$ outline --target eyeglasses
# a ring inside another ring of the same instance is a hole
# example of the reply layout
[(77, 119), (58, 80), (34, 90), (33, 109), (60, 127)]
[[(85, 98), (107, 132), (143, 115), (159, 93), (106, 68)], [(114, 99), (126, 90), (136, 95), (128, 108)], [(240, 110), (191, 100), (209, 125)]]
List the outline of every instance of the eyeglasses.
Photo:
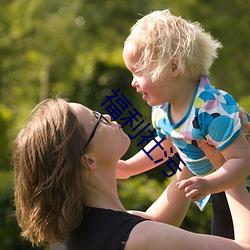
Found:
[(84, 148), (84, 152), (85, 151), (87, 147), (93, 138), (94, 136), (98, 126), (100, 122), (101, 122), (107, 125), (110, 124), (110, 121), (103, 116), (103, 115), (96, 111), (93, 111), (93, 113), (95, 117), (97, 120), (97, 122), (92, 131), (86, 144)]

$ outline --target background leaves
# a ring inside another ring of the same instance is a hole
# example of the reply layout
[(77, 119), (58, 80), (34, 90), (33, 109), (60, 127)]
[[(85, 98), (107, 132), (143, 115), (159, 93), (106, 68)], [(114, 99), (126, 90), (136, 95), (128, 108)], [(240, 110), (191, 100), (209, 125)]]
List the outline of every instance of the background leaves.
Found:
[[(140, 16), (148, 13), (153, 10), (170, 8), (173, 14), (180, 15), (187, 19), (201, 22), (204, 28), (223, 43), (224, 47), (221, 51), (211, 70), (211, 78), (214, 85), (229, 92), (250, 113), (250, 91), (249, 84), (250, 72), (249, 68), (250, 62), (250, 34), (249, 30), (250, 18), (250, 6), (248, 0), (224, 0), (220, 1), (214, 0), (207, 1), (195, 0), (178, 1), (162, 0), (139, 0), (135, 1), (99, 0), (0, 0), (0, 152), (0, 181), (6, 180), (6, 174), (12, 180), (11, 149), (12, 141), (31, 109), (41, 100), (48, 97), (58, 95), (83, 104), (101, 112), (105, 111), (101, 104), (113, 89), (119, 88), (142, 115), (146, 122), (150, 122), (150, 108), (146, 104), (130, 86), (131, 76), (123, 63), (121, 55), (124, 41), (129, 33), (130, 28)], [(165, 187), (167, 180), (161, 171), (167, 167), (161, 166), (144, 174), (119, 183), (121, 197), (125, 205), (132, 209), (145, 209)], [(1, 187), (1, 211), (0, 238), (4, 237), (4, 241), (0, 240), (0, 248), (12, 250), (23, 249), (16, 222), (4, 224), (9, 215), (14, 211), (12, 195), (12, 181), (9, 181), (6, 188)], [(182, 227), (193, 231), (204, 232), (209, 232), (211, 215), (211, 208), (202, 213), (193, 204)], [(125, 156), (127, 158), (139, 150), (136, 139), (131, 144), (131, 148)], [(125, 129), (128, 134), (130, 129)]]

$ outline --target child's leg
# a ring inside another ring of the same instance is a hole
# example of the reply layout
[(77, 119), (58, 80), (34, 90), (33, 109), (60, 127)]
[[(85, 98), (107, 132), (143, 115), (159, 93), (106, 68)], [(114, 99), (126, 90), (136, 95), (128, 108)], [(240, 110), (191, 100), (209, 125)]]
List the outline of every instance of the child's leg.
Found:
[(227, 199), (224, 192), (220, 192), (222, 193), (213, 194), (212, 197), (212, 204), (213, 208), (212, 223), (211, 234), (214, 235), (221, 236), (227, 238), (234, 239), (234, 232), (232, 219), (230, 210), (228, 204)]

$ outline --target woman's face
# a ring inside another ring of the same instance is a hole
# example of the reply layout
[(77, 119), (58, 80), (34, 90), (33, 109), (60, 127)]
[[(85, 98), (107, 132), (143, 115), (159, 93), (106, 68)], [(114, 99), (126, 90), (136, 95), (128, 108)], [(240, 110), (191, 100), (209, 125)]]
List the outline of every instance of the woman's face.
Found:
[(68, 103), (73, 113), (76, 115), (79, 122), (84, 128), (86, 132), (87, 136), (87, 140), (89, 139), (91, 134), (97, 124), (96, 130), (92, 139), (86, 149), (87, 152), (93, 153), (94, 156), (98, 155), (99, 159), (101, 157), (102, 161), (121, 158), (127, 150), (130, 144), (130, 141), (128, 137), (124, 132), (121, 127), (117, 122), (111, 121), (111, 117), (108, 115), (102, 115), (107, 119), (100, 119), (98, 124), (98, 119), (93, 111), (80, 104), (74, 103)]

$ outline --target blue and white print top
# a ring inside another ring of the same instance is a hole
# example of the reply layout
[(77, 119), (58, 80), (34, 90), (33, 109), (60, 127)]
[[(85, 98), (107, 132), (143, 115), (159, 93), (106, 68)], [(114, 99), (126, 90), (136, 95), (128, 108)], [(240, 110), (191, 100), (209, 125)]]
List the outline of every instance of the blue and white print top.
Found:
[(183, 160), (185, 161), (188, 167), (195, 175), (202, 176), (211, 172), (212, 166), (210, 162), (202, 150), (197, 145), (196, 140), (205, 140), (210, 144), (214, 145), (218, 150), (222, 150), (232, 143), (238, 136), (241, 130), (241, 122), (239, 116), (239, 110), (237, 104), (231, 95), (224, 91), (217, 89), (211, 85), (209, 76), (201, 76), (196, 88), (192, 101), (186, 114), (181, 121), (176, 124), (171, 124), (169, 117), (169, 112), (170, 104), (168, 103), (158, 106), (154, 106), (152, 109), (152, 123), (158, 134), (161, 138), (169, 137), (173, 142)]

